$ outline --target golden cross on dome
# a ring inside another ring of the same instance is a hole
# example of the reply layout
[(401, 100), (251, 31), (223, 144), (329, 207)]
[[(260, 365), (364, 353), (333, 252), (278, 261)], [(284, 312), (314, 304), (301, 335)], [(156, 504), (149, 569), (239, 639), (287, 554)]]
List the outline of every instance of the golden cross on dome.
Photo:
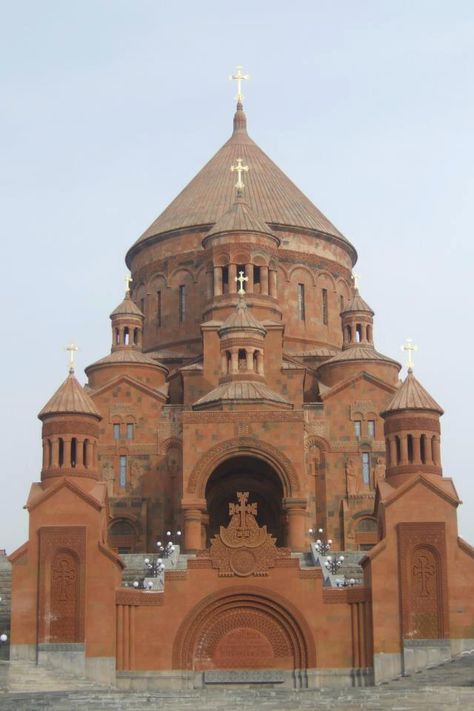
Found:
[(240, 271), (238, 277), (235, 277), (235, 281), (239, 283), (239, 288), (237, 293), (240, 295), (245, 295), (245, 291), (243, 287), (244, 283), (248, 281), (248, 277), (244, 276), (244, 272)]
[(414, 366), (413, 353), (417, 351), (418, 349), (417, 345), (414, 344), (411, 338), (406, 338), (405, 343), (401, 348), (401, 350), (407, 352), (407, 357), (406, 366), (409, 370), (413, 370)]
[(354, 272), (353, 271), (352, 277), (355, 290), (359, 288), (360, 280), (360, 276), (358, 273)]
[(242, 180), (242, 172), (248, 172), (250, 167), (243, 165), (243, 158), (237, 158), (236, 162), (237, 164), (231, 166), (231, 172), (238, 172), (238, 177), (237, 182), (235, 186), (238, 190), (242, 190), (244, 188), (244, 184)]
[(237, 94), (235, 98), (238, 102), (242, 102), (244, 97), (242, 93), (242, 80), (249, 80), (251, 75), (246, 75), (242, 73), (242, 65), (237, 65), (236, 69), (236, 73), (229, 76), (229, 80), (237, 80)]
[(130, 294), (130, 285), (133, 281), (133, 279), (132, 277), (128, 272), (124, 279), (125, 283), (125, 291), (126, 295)]
[(80, 350), (79, 349), (75, 343), (71, 342), (68, 346), (65, 347), (65, 350), (69, 352), (69, 371), (71, 374), (74, 373), (75, 367), (75, 353)]

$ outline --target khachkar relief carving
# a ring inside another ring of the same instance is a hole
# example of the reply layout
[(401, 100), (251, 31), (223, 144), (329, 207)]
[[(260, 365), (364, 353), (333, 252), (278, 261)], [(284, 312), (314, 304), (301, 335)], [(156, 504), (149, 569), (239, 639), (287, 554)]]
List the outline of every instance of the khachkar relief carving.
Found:
[(78, 596), (78, 584), (79, 580), (78, 569), (78, 564), (72, 554), (66, 551), (62, 551), (56, 555), (53, 561), (51, 571), (51, 616), (50, 635), (51, 641), (76, 640), (78, 633), (78, 622), (77, 615), (79, 603)]
[(226, 527), (221, 526), (219, 533), (212, 539), (209, 552), (205, 551), (202, 555), (210, 556), (213, 568), (218, 569), (220, 576), (266, 576), (270, 567), (274, 567), (276, 558), (286, 554), (285, 550), (276, 548), (276, 539), (269, 534), (266, 526), (260, 527), (256, 521), (257, 509), (257, 503), (248, 503), (249, 492), (237, 492), (238, 503), (229, 503), (230, 524)]

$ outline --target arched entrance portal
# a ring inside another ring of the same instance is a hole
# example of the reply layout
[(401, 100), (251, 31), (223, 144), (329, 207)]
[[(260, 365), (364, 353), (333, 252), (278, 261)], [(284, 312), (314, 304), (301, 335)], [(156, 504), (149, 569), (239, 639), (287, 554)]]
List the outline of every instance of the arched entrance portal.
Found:
[(302, 671), (316, 665), (312, 636), (299, 612), (286, 600), (275, 594), (269, 595), (251, 587), (243, 589), (235, 588), (224, 594), (210, 596), (192, 610), (182, 623), (175, 640), (173, 654), (173, 668), (198, 671), (236, 669), (281, 669)]
[(207, 531), (207, 546), (212, 536), (219, 532), (219, 526), (227, 526), (229, 522), (229, 502), (236, 502), (236, 491), (249, 491), (249, 502), (257, 504), (257, 521), (260, 526), (266, 525), (269, 533), (277, 539), (277, 545), (282, 547), (285, 543), (284, 520), (282, 507), (283, 491), (280, 479), (270, 464), (256, 457), (248, 456), (236, 456), (221, 463), (214, 471), (209, 478), (206, 486), (205, 495), (209, 520)]

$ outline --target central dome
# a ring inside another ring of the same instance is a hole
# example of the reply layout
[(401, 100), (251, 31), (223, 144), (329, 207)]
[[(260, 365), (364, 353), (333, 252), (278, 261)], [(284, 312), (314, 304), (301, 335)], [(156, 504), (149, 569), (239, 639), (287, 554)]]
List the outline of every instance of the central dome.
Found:
[(216, 223), (235, 201), (235, 176), (230, 169), (240, 157), (250, 169), (245, 176), (245, 200), (256, 215), (271, 227), (292, 228), (314, 231), (342, 242), (349, 248), (355, 261), (356, 251), (339, 231), (256, 144), (247, 133), (245, 115), (239, 103), (234, 119), (234, 131), (230, 138), (132, 246), (127, 257), (127, 263), (137, 247), (161, 234), (194, 227), (209, 228)]

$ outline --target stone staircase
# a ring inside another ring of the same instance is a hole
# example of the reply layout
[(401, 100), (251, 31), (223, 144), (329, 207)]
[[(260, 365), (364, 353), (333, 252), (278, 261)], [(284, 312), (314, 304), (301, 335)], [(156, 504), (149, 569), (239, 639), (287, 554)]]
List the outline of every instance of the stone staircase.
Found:
[(9, 659), (10, 618), (11, 610), (11, 565), (7, 558), (4, 550), (0, 548), (0, 595), (1, 599), (0, 604), (0, 634), (4, 633), (8, 635), (8, 642), (4, 643), (0, 643), (0, 660)]

